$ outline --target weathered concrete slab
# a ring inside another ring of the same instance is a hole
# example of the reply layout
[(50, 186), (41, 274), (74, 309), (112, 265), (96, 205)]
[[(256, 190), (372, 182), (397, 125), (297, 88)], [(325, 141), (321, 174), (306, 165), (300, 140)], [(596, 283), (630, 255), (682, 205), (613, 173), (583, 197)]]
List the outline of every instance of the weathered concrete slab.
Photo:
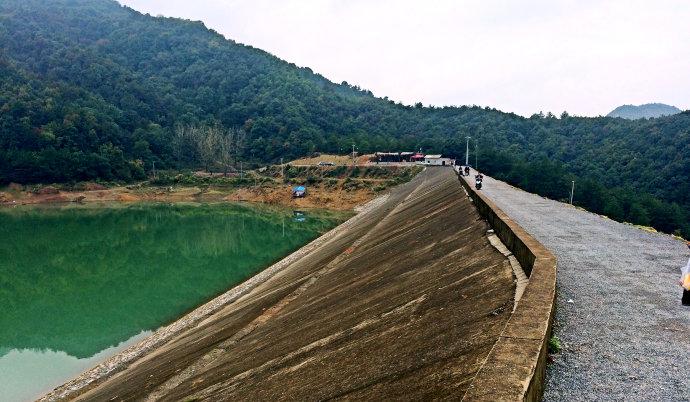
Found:
[(395, 190), (385, 204), (373, 211), (367, 219), (295, 262), (241, 298), (118, 373), (79, 395), (82, 400), (259, 400), (394, 399), (461, 398), (504, 329), (512, 310), (514, 290), (512, 269), (506, 257), (492, 247), (485, 235), (488, 228), (465, 194), (451, 169), (430, 168), (410, 183)]
[(522, 401), (526, 398), (535, 366), (532, 362), (539, 361), (540, 340), (502, 337), (500, 342), (496, 343), (495, 347), (482, 368), (482, 375), (477, 376), (472, 386), (472, 393), (467, 393), (464, 400), (471, 401), (479, 400), (492, 401)]

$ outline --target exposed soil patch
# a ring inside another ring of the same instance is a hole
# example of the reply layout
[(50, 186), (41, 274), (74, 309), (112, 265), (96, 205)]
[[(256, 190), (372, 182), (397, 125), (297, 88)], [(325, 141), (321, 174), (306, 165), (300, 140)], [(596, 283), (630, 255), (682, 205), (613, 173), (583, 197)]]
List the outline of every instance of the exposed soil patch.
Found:
[[(262, 170), (249, 172), (242, 176), (225, 176), (221, 174), (174, 174), (151, 181), (133, 185), (108, 187), (97, 183), (80, 183), (76, 185), (38, 185), (24, 186), (13, 184), (0, 193), (0, 204), (12, 205), (77, 202), (135, 202), (139, 201), (156, 202), (207, 202), (244, 201), (273, 204), (296, 208), (316, 208), (338, 210), (350, 210), (371, 200), (385, 190), (398, 184), (408, 181), (419, 172), (420, 168), (385, 167), (307, 166), (272, 166)], [(307, 197), (293, 200), (291, 189), (296, 184), (307, 185)]]
[(282, 184), (276, 184), (268, 186), (264, 185), (233, 189), (211, 189), (202, 190), (196, 187), (152, 188), (144, 188), (132, 190), (122, 187), (91, 191), (60, 191), (56, 193), (44, 193), (40, 194), (25, 192), (21, 192), (17, 197), (5, 192), (0, 193), (0, 204), (14, 205), (78, 202), (136, 202), (140, 201), (157, 202), (183, 202), (187, 201), (202, 202), (243, 201), (285, 206), (295, 208), (315, 208), (337, 210), (350, 210), (373, 199), (378, 193), (367, 188), (351, 189), (346, 189), (321, 185), (310, 186), (307, 197), (294, 199), (291, 194), (292, 185)]
[(288, 206), (295, 208), (324, 208), (336, 210), (352, 210), (357, 206), (365, 203), (372, 199), (375, 195), (372, 191), (365, 189), (346, 190), (341, 188), (330, 188), (323, 185), (311, 186), (307, 197), (301, 198), (293, 198), (291, 195), (291, 185), (283, 185), (285, 186), (265, 187), (252, 187), (238, 190), (224, 198), (229, 201), (246, 201)]
[[(303, 158), (292, 161), (291, 164), (300, 165), (317, 165), (320, 163), (333, 163), (336, 165), (350, 165), (354, 162), (352, 156), (346, 155), (342, 155), (320, 154), (322, 155), (307, 158)], [(357, 165), (365, 164), (371, 161), (374, 155), (367, 155), (355, 156), (354, 160)]]

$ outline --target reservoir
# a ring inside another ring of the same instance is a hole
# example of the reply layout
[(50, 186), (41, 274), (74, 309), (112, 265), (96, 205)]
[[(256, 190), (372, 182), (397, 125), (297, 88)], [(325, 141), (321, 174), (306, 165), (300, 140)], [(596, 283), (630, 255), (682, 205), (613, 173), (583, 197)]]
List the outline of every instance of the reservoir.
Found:
[(0, 401), (21, 401), (35, 398), (144, 338), (157, 329), (250, 277), (343, 221), (347, 215), (324, 212), (294, 213), (288, 210), (233, 204), (137, 204), (90, 205), (83, 206), (53, 207), (19, 207), (0, 210)]

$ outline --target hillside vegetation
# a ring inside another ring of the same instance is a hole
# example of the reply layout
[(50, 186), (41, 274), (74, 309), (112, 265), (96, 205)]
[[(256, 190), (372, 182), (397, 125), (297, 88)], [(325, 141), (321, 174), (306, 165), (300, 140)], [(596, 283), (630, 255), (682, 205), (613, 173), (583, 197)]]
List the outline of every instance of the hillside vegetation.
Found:
[(527, 118), (489, 108), (404, 106), (348, 83), (335, 84), (306, 68), (300, 68), (260, 50), (228, 40), (198, 22), (144, 15), (110, 0), (2, 0), (0, 8), (0, 183), (72, 182), (96, 179), (130, 181), (145, 177), (155, 164), (160, 170), (187, 167), (223, 168), (178, 134), (181, 128), (223, 128), (217, 132), (233, 132), (243, 139), (227, 163), (256, 163), (298, 158), (316, 152), (347, 153), (354, 142), (361, 153), (383, 150), (418, 150), (463, 156), (467, 134), (479, 143), (479, 168), (544, 195), (563, 197), (573, 180), (591, 179), (591, 186), (578, 186), (577, 199), (593, 210), (672, 232), (682, 229), (689, 237), (690, 183), (690, 113), (649, 120), (556, 116), (540, 113)]

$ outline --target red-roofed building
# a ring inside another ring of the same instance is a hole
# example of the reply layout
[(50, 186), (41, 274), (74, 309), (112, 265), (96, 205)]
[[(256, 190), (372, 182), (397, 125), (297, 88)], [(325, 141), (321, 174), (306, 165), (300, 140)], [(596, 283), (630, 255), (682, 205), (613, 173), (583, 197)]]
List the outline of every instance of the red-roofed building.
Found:
[(425, 155), (421, 153), (416, 153), (411, 157), (411, 161), (416, 162), (420, 162), (424, 161)]

